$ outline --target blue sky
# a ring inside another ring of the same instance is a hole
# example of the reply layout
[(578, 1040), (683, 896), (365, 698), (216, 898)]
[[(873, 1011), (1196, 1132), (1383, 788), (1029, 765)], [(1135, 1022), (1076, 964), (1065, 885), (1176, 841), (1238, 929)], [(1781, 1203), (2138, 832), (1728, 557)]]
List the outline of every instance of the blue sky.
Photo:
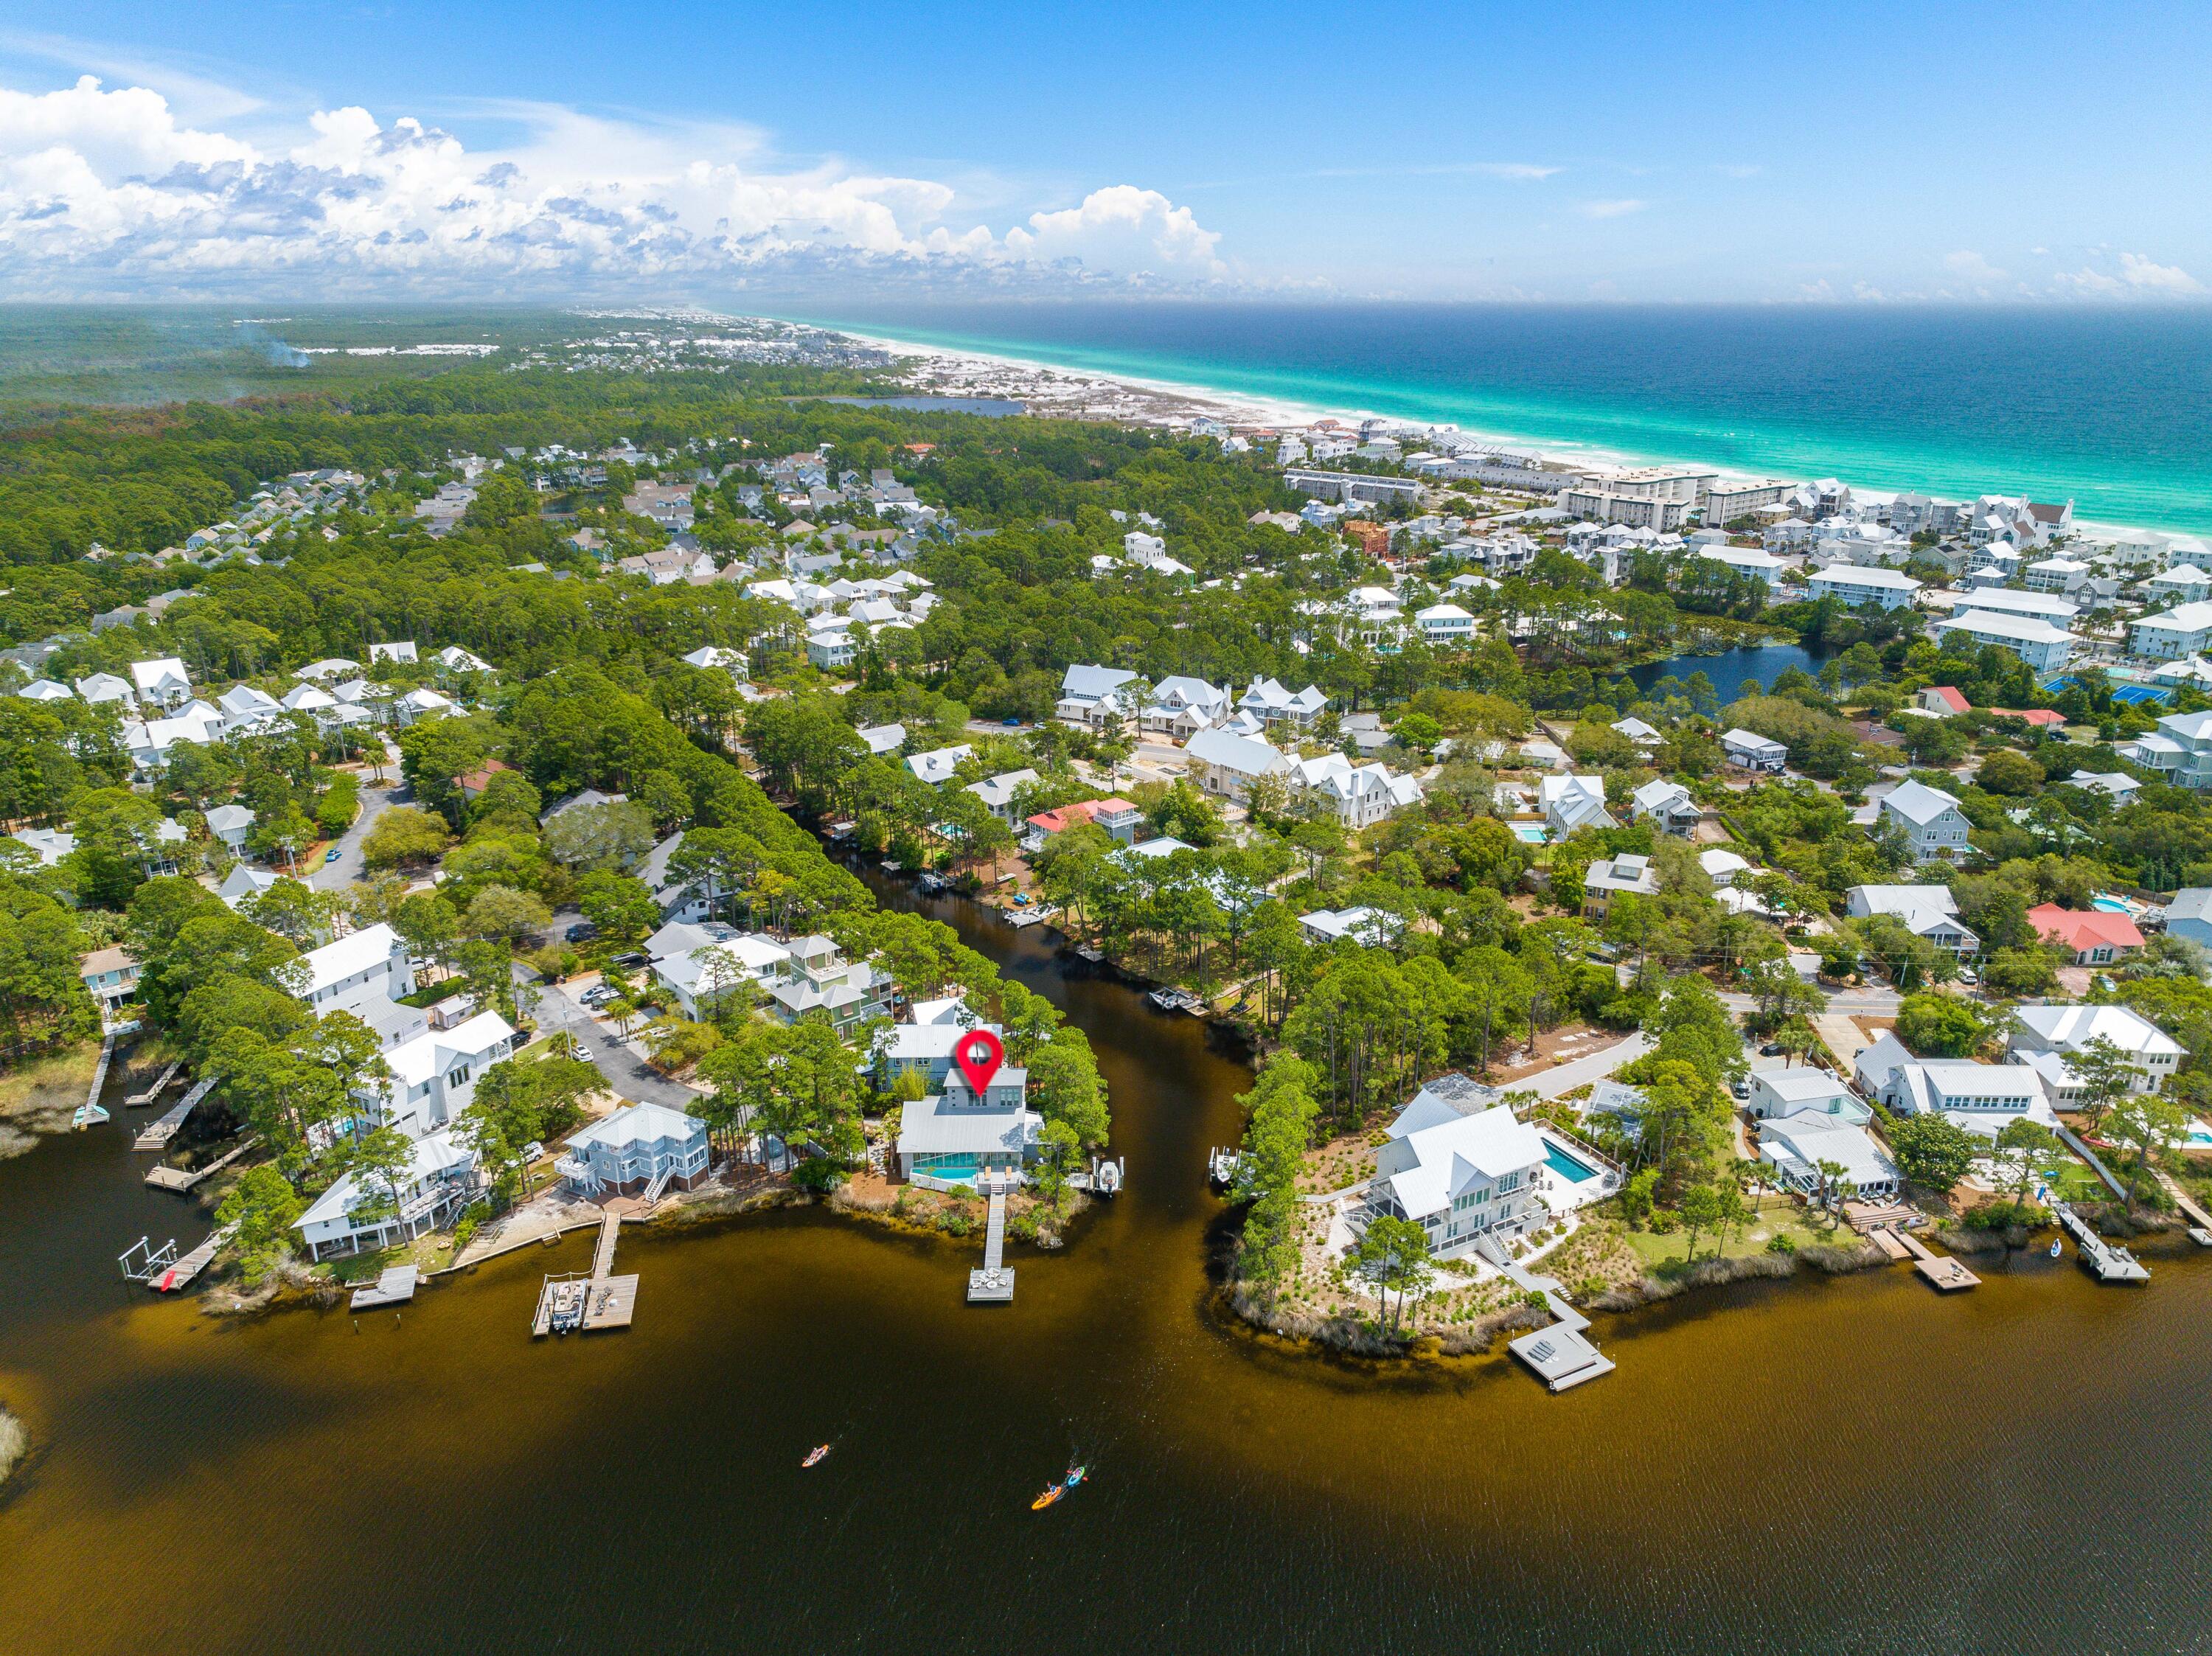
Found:
[(1394, 8), (702, 6), (192, 4), (15, 0), (0, 29), (0, 293), (51, 298), (298, 289), (405, 294), (636, 292), (711, 300), (774, 289), (1126, 288), (1434, 298), (2175, 300), (2212, 285), (2206, 78), (2212, 6), (1585, 5)]

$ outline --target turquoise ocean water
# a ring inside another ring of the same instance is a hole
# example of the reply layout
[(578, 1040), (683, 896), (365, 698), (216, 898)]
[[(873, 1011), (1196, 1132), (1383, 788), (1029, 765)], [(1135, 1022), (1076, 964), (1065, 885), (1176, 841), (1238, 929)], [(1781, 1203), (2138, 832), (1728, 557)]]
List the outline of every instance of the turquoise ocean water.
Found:
[(1795, 480), (1832, 476), (1871, 491), (1919, 489), (1954, 499), (1995, 492), (2073, 501), (2081, 519), (2203, 532), (2212, 529), (2212, 306), (2122, 308), (1586, 306), (1389, 305), (1289, 306), (1165, 301), (851, 307), (791, 318), (933, 346), (1013, 355), (1057, 366), (1299, 405), (1438, 422), (1570, 456), (1579, 449), (1643, 460), (1692, 462)]

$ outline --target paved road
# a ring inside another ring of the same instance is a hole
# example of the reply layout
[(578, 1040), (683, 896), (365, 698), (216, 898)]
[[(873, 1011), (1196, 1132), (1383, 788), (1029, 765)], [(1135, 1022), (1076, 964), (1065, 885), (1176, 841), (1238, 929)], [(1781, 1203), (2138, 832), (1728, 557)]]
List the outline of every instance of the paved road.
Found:
[(362, 809), (356, 821), (337, 841), (339, 857), (311, 872), (308, 883), (312, 889), (326, 891), (339, 890), (365, 879), (365, 864), (361, 845), (381, 813), (395, 803), (404, 803), (408, 795), (404, 782), (385, 787), (362, 786), (360, 795)]
[(643, 1101), (687, 1110), (696, 1103), (700, 1095), (688, 1086), (659, 1075), (630, 1049), (617, 1043), (562, 986), (538, 983), (536, 1014), (540, 1034), (547, 1036), (563, 1029), (574, 1034), (612, 1091), (626, 1101)]

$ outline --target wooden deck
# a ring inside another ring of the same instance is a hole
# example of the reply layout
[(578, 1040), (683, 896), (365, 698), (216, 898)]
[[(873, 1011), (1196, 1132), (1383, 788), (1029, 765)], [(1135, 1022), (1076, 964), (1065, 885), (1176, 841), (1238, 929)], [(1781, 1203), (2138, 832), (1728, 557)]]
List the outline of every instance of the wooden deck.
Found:
[(181, 1066), (181, 1059), (170, 1063), (150, 1085), (139, 1092), (128, 1095), (124, 1101), (126, 1108), (136, 1108), (149, 1106), (167, 1088)]
[(1877, 1226), (1867, 1233), (1869, 1240), (1892, 1261), (1902, 1261), (1911, 1257), (1908, 1249), (1887, 1226)]
[(251, 1149), (255, 1141), (250, 1137), (242, 1141), (219, 1158), (198, 1169), (189, 1170), (159, 1164), (147, 1174), (144, 1182), (151, 1187), (182, 1193), (188, 1192), (198, 1185), (232, 1163)]
[(1003, 1265), (1006, 1206), (1006, 1187), (1001, 1181), (986, 1180), (989, 1194), (986, 1244), (983, 1266), (969, 1272), (967, 1297), (969, 1303), (1007, 1303), (1013, 1298), (1015, 1271)]
[(193, 1110), (212, 1089), (214, 1083), (211, 1078), (198, 1082), (178, 1104), (140, 1131), (134, 1141), (133, 1149), (137, 1151), (161, 1151), (175, 1137)]
[(1934, 1253), (1909, 1232), (1891, 1232), (1903, 1247), (1914, 1257), (1916, 1270), (1936, 1289), (1947, 1292), (1967, 1289), (1978, 1286), (1980, 1279), (1954, 1258)]
[(172, 1292), (187, 1286), (211, 1261), (222, 1245), (228, 1241), (238, 1227), (233, 1224), (221, 1227), (198, 1247), (150, 1280), (149, 1285), (160, 1293)]
[(2127, 1248), (2102, 1239), (2070, 1204), (2061, 1203), (2055, 1206), (2059, 1222), (2075, 1239), (2078, 1260), (2103, 1283), (2130, 1284), (2148, 1282), (2150, 1272)]
[(411, 1301), (418, 1283), (418, 1270), (414, 1265), (390, 1267), (382, 1271), (376, 1282), (356, 1289), (350, 1297), (349, 1308), (356, 1311), (404, 1303)]

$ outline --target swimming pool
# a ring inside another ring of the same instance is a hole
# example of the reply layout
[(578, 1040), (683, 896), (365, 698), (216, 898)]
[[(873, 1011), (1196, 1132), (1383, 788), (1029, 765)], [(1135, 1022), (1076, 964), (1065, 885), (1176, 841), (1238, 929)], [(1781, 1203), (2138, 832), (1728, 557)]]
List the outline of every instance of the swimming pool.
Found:
[(1517, 824), (1512, 828), (1516, 837), (1528, 844), (1541, 845), (1547, 842), (1547, 831), (1543, 826), (1534, 824)]
[(950, 1183), (975, 1183), (980, 1170), (979, 1164), (972, 1158), (933, 1158), (925, 1156), (917, 1158), (913, 1169), (915, 1174), (945, 1180)]
[(1573, 1183), (1585, 1182), (1597, 1176), (1596, 1170), (1571, 1155), (1548, 1137), (1544, 1139), (1547, 1165), (1555, 1173)]

